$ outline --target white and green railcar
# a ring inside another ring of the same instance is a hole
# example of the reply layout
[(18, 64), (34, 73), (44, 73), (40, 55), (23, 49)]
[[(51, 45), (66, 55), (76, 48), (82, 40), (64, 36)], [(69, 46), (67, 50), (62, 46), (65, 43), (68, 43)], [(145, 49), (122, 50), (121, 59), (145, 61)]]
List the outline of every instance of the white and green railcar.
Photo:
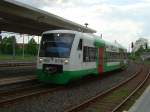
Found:
[(101, 76), (103, 74), (102, 73), (110, 71), (121, 68), (127, 65), (127, 50), (118, 44), (112, 44), (107, 42), (103, 40), (99, 37), (94, 35), (89, 34), (75, 31), (67, 30), (56, 30), (52, 31), (47, 31), (43, 33), (40, 46), (39, 48), (39, 52), (37, 64), (37, 75), (39, 80), (46, 83), (65, 84), (73, 80), (81, 78), (87, 75)]

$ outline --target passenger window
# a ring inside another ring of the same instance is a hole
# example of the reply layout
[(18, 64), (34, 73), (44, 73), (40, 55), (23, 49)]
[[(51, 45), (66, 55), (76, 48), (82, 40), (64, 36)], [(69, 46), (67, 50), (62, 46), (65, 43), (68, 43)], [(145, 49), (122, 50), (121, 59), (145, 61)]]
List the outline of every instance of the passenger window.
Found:
[(84, 46), (83, 49), (83, 62), (95, 62), (96, 60), (96, 48), (92, 47)]
[(82, 50), (82, 46), (83, 40), (81, 38), (78, 45), (78, 50)]

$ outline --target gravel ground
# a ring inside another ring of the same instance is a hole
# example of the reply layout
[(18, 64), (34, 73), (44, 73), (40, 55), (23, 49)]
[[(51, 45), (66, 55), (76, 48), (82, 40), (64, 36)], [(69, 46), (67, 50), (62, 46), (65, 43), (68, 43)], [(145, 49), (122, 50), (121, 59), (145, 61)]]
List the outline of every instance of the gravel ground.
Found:
[(36, 60), (29, 61), (17, 60), (0, 60), (0, 64), (15, 63), (36, 63)]
[(102, 78), (100, 81), (99, 79), (90, 81), (91, 82), (86, 82), (86, 84), (77, 84), (77, 82), (72, 86), (67, 86), (65, 90), (57, 91), (53, 93), (49, 93), (42, 95), (35, 96), (33, 97), (29, 97), (18, 101), (3, 105), (0, 106), (0, 112), (2, 111), (5, 112), (63, 112), (63, 111), (71, 106), (79, 104), (79, 103), (84, 101), (89, 98), (96, 95), (96, 94), (105, 90), (109, 88), (127, 78), (136, 71), (140, 68), (138, 66), (134, 64), (130, 64), (128, 68), (125, 70), (120, 72), (110, 73), (104, 74), (109, 76)]
[(28, 87), (36, 85), (39, 85), (43, 83), (39, 83), (36, 79), (35, 81), (29, 81), (25, 82), (17, 83), (6, 85), (1, 85), (0, 88), (0, 94), (4, 92), (10, 91), (14, 91), (18, 89), (22, 89)]
[[(0, 78), (6, 78), (19, 76), (26, 75), (35, 74), (36, 68), (36, 62), (34, 61), (29, 61), (31, 62), (27, 61), (17, 61), (11, 60), (13, 61), (0, 61)], [(7, 65), (11, 64), (13, 65), (14, 64), (20, 64), (18, 63), (22, 64), (19, 66), (19, 65), (16, 67), (11, 67), (13, 66), (9, 67), (2, 67), (3, 63), (4, 65), (7, 64), (5, 65), (9, 64)], [(30, 65), (28, 66), (20, 66), (23, 64)]]
[(30, 75), (33, 74), (31, 75), (35, 74), (36, 68), (37, 67), (18, 67), (16, 68), (10, 68), (6, 69), (8, 68), (2, 69), (0, 67), (0, 78), (6, 78), (20, 76)]

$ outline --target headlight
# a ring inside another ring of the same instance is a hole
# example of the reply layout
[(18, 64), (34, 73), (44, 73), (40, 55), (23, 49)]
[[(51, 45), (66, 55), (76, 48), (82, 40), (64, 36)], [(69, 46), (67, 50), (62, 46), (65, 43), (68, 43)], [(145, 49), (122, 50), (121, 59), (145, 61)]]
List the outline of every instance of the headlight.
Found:
[(65, 59), (64, 62), (66, 64), (70, 63), (69, 62), (69, 60)]
[(43, 59), (39, 59), (39, 63), (42, 63), (43, 61)]

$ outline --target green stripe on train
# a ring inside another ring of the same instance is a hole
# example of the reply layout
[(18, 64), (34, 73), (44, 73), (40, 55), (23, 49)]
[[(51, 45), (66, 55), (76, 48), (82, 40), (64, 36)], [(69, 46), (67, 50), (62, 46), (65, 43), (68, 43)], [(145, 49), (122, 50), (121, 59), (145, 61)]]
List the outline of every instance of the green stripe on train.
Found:
[(119, 64), (108, 66), (107, 63), (104, 63), (103, 68), (103, 72), (107, 72), (111, 71), (122, 68), (126, 66), (126, 64), (123, 64), (122, 62)]
[(103, 72), (104, 70), (104, 72), (113, 71), (113, 70), (121, 68), (120, 64), (117, 65), (107, 66), (107, 64), (104, 64)]
[(42, 70), (38, 69), (37, 72), (37, 78), (41, 81), (49, 83), (64, 84), (65, 84), (72, 80), (78, 79), (90, 74), (93, 75), (98, 76), (97, 68), (95, 68), (93, 69), (82, 70), (76, 71), (65, 71), (62, 73), (52, 74), (44, 73)]

